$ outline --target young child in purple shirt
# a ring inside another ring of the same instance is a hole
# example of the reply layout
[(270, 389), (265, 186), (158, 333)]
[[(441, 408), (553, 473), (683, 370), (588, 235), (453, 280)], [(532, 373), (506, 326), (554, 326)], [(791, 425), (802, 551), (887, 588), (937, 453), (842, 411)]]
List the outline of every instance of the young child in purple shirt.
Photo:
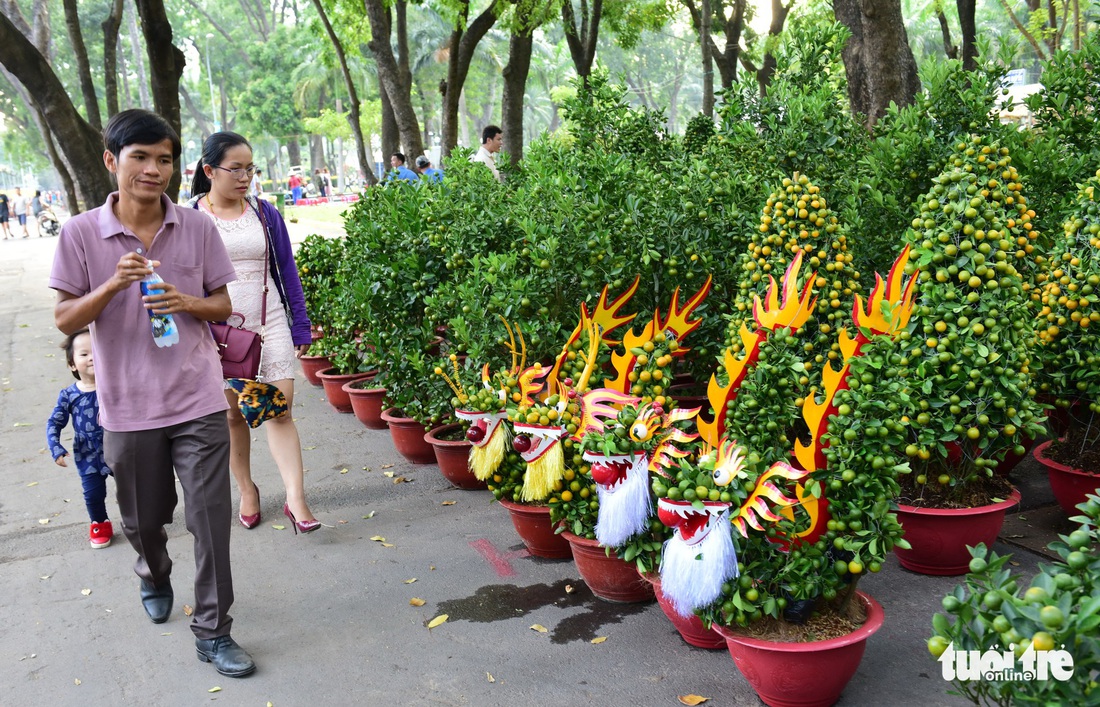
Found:
[(81, 479), (86, 507), (91, 521), (89, 533), (90, 544), (93, 549), (105, 548), (112, 543), (113, 529), (107, 514), (105, 502), (107, 490), (106, 477), (112, 474), (103, 457), (103, 430), (98, 421), (99, 407), (96, 389), (91, 337), (87, 328), (66, 337), (61, 346), (65, 350), (67, 363), (77, 382), (61, 391), (55, 408), (47, 423), (47, 439), (50, 452), (57, 465), (66, 467), (69, 453), (61, 443), (60, 434), (71, 417), (74, 434), (73, 445), (73, 458)]

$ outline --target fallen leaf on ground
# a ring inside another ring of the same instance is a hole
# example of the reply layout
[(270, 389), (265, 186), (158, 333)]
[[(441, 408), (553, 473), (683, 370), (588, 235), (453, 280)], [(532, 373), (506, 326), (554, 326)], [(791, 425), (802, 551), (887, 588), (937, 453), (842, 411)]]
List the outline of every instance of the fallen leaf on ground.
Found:
[(278, 530), (284, 530), (286, 526), (282, 525), (279, 525), (275, 524), (277, 525), (272, 525), (272, 528)]
[(381, 466), (382, 469), (386, 469), (391, 468), (395, 465), (392, 464), (385, 464)]
[(17, 422), (12, 426), (17, 428), (20, 427), (28, 427), (32, 426), (32, 423), (18, 422)]
[(193, 607), (187, 604), (183, 605), (183, 613), (187, 616), (191, 616), (194, 611)]
[(384, 475), (388, 478), (392, 478), (395, 476), (395, 472), (384, 472)]
[(448, 620), (449, 615), (443, 614), (432, 619), (427, 625), (428, 628), (431, 629), (436, 627), (442, 624)]
[(493, 683), (497, 680), (491, 675), (493, 674), (486, 672), (488, 682)]
[(530, 629), (536, 631), (540, 633), (547, 633), (549, 629), (539, 624), (535, 624), (531, 626), (530, 625)]
[(365, 466), (361, 468), (364, 471), (371, 471), (371, 468), (369, 467)]
[(393, 482), (395, 484), (404, 483), (410, 481), (403, 476), (399, 476), (395, 478), (394, 477)]
[(349, 470), (349, 469), (345, 467), (346, 468), (342, 468), (339, 473), (342, 474), (347, 474)]
[(162, 636), (171, 636), (172, 634), (172, 632), (165, 632), (160, 634)]
[(413, 606), (418, 607), (425, 605), (425, 600), (415, 597), (410, 599), (409, 603)]
[(375, 511), (372, 511), (367, 514), (363, 516), (363, 519), (368, 519), (372, 518), (375, 514)]
[(304, 450), (312, 450), (316, 449), (316, 446), (306, 446), (308, 447), (303, 447)]
[(405, 584), (409, 584), (413, 583), (417, 581), (417, 578), (414, 577), (404, 581)]
[(38, 485), (39, 482), (35, 481), (34, 481), (27, 484), (27, 487), (32, 487)]
[(390, 548), (394, 547), (395, 545), (391, 543), (382, 542), (381, 544), (383, 547)]
[(429, 568), (432, 572), (433, 571), (436, 569), (434, 565), (430, 565)]
[(567, 584), (564, 589), (567, 594), (571, 594), (575, 591), (575, 587), (573, 585)]
[(449, 501), (444, 501), (440, 504), (443, 506), (448, 506), (455, 505), (456, 501), (451, 500)]
[(604, 636), (600, 636), (595, 638), (590, 641), (593, 644), (600, 644), (606, 641), (608, 637)]
[(85, 588), (81, 590), (81, 594), (85, 596), (89, 596), (92, 592), (93, 591), (89, 588)]
[(77, 679), (74, 679), (74, 684), (78, 686), (81, 684), (81, 680), (79, 678), (75, 678)]
[(211, 688), (207, 691), (210, 693), (214, 693), (222, 691), (221, 690), (220, 686), (216, 686)]
[(39, 523), (44, 525), (49, 523), (51, 519), (47, 518), (44, 518), (46, 519), (39, 519)]
[(379, 535), (376, 535), (369, 538), (372, 541), (381, 542), (385, 542), (385, 538), (383, 536)]
[(349, 522), (345, 520), (340, 520), (339, 519), (338, 524), (346, 524)]
[(53, 575), (42, 575), (44, 576), (40, 576), (41, 581), (42, 580), (46, 580), (48, 579)]
[(698, 695), (691, 694), (677, 697), (682, 704), (692, 707), (703, 703), (709, 701), (709, 698), (703, 697)]

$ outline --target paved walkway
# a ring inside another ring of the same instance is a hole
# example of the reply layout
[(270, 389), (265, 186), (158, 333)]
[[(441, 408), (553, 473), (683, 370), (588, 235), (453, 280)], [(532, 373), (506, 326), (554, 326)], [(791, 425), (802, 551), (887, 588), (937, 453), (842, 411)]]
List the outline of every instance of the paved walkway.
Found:
[[(133, 552), (122, 538), (105, 551), (90, 550), (79, 482), (73, 470), (55, 467), (44, 446), (44, 423), (61, 388), (71, 383), (52, 318), (53, 294), (45, 285), (57, 239), (0, 241), (0, 455), (0, 677), (6, 705), (376, 705), (677, 705), (677, 695), (700, 694), (719, 706), (760, 704), (725, 652), (708, 652), (685, 645), (656, 605), (614, 605), (593, 599), (570, 562), (537, 560), (526, 555), (505, 513), (485, 491), (455, 491), (433, 466), (409, 466), (395, 452), (386, 432), (371, 431), (329, 408), (320, 391), (302, 383), (295, 408), (303, 442), (311, 507), (328, 527), (308, 536), (295, 536), (279, 512), (284, 499), (260, 429), (255, 433), (254, 474), (261, 491), (264, 522), (251, 532), (234, 525), (232, 543), (236, 599), (234, 636), (257, 660), (256, 674), (236, 681), (197, 661), (185, 611), (192, 601), (193, 555), (181, 508), (169, 530), (177, 602), (170, 621), (157, 627), (148, 621), (138, 601)], [(932, 615), (955, 580), (907, 574), (891, 558), (883, 572), (862, 583), (886, 607), (886, 624), (872, 640), (861, 666), (840, 705), (958, 705), (924, 647)], [(1020, 570), (1034, 571), (1037, 556), (1020, 550)], [(429, 631), (426, 622), (445, 612), (450, 620)], [(1037, 471), (1025, 465), (1022, 478), (1033, 478)], [(112, 494), (108, 512), (119, 518)], [(294, 240), (304, 236), (300, 220)]]

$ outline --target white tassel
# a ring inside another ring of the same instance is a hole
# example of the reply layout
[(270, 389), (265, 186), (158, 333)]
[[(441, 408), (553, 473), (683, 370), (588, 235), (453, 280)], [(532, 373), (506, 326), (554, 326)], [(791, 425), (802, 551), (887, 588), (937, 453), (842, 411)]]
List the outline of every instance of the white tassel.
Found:
[(736, 549), (733, 542), (732, 531), (727, 512), (723, 512), (717, 518), (711, 520), (711, 530), (699, 543), (692, 545), (685, 544), (678, 533), (664, 544), (661, 565), (661, 590), (680, 616), (690, 617), (695, 610), (710, 605), (721, 596), (722, 584), (738, 576)]
[(653, 512), (653, 504), (648, 485), (649, 477), (647, 467), (647, 458), (643, 456), (629, 470), (624, 480), (613, 491), (596, 484), (599, 501), (598, 521), (595, 530), (596, 539), (605, 547), (619, 547), (632, 537), (648, 528), (650, 518)]

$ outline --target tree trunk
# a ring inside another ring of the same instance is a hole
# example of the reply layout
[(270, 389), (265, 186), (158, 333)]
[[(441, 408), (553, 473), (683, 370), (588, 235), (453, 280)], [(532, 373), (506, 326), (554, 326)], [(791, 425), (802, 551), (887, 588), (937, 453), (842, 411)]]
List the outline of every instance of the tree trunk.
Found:
[[(140, 17), (151, 69), (151, 86), (154, 111), (167, 121), (178, 134), (182, 133), (179, 86), (185, 63), (185, 56), (173, 43), (173, 32), (162, 0), (135, 0)], [(180, 164), (177, 160), (173, 175), (165, 192), (172, 201), (177, 200), (181, 177)]]
[(92, 127), (98, 130), (102, 130), (98, 101), (92, 77), (88, 56), (81, 29), (76, 0), (63, 0), (63, 7), (68, 34), (72, 50), (75, 58), (87, 120)]
[(580, 0), (580, 22), (579, 27), (571, 0), (564, 0), (561, 10), (566, 40), (575, 69), (585, 88), (588, 84), (588, 80), (596, 52), (599, 26), (602, 15), (602, 0), (593, 0), (591, 12), (589, 12), (587, 0)]
[(851, 31), (852, 36), (844, 48), (843, 55), (849, 90), (849, 99), (852, 111), (865, 116), (865, 125), (870, 131), (892, 101), (900, 107), (910, 104), (920, 88), (916, 64), (909, 46), (901, 12), (900, 0), (832, 0), (836, 19)]
[(22, 87), (26, 88), (32, 105), (40, 111), (50, 133), (65, 137), (57, 142), (71, 168), (77, 182), (78, 197), (87, 206), (99, 206), (113, 189), (111, 177), (102, 161), (102, 136), (81, 117), (47, 59), (16, 27), (5, 13), (0, 13), (0, 61)]
[(325, 156), (323, 138), (319, 135), (309, 135), (310, 155), (310, 167), (311, 171), (325, 168)]
[(966, 71), (973, 71), (977, 70), (976, 22), (975, 18), (976, 8), (976, 0), (956, 0), (956, 4), (960, 22), (961, 36), (961, 58), (963, 62), (963, 66)]
[(524, 98), (533, 50), (533, 35), (530, 28), (523, 26), (510, 35), (508, 61), (502, 72), (503, 81), (502, 106), (503, 151), (508, 154), (511, 166), (516, 166), (522, 158), (524, 147)]
[[(360, 103), (357, 90), (348, 64), (344, 48), (339, 38), (335, 32), (320, 1), (313, 0), (314, 5), (336, 53), (341, 71), (349, 97), (350, 122), (356, 146), (359, 165), (368, 184), (373, 185), (377, 182), (373, 170), (373, 160), (369, 158), (370, 149), (363, 136), (360, 119)], [(340, 170), (343, 171), (343, 160), (341, 155), (340, 162)]]
[(123, 9), (123, 0), (113, 0), (111, 12), (101, 25), (104, 44), (104, 77), (105, 95), (108, 119), (119, 111), (118, 83), (117, 79), (118, 71), (117, 53), (119, 44), (119, 33), (121, 25)]
[(294, 166), (300, 166), (302, 162), (301, 150), (298, 136), (292, 136), (285, 144), (287, 151), (289, 164), (287, 168)]
[(379, 77), (379, 88), (381, 99), (382, 116), (381, 125), (382, 155), (383, 169), (386, 169), (390, 155), (400, 150), (400, 137), (397, 123), (392, 104)]
[(498, 2), (494, 2), (473, 21), (467, 25), (466, 20), (469, 9), (469, 0), (462, 0), (461, 9), (458, 13), (458, 19), (451, 35), (447, 77), (442, 116), (441, 154), (447, 157), (458, 142), (459, 98), (469, 71), (470, 62), (478, 44), (497, 20)]
[(466, 101), (464, 89), (459, 95), (459, 108), (461, 117), (460, 122), (460, 135), (461, 143), (468, 147), (473, 145), (469, 136), (469, 112)]
[[(375, 60), (377, 72), (384, 92), (388, 97), (397, 126), (401, 141), (407, 154), (419, 155), (424, 153), (419, 124), (411, 98), (411, 84), (402, 80), (402, 71), (390, 45), (391, 25), (389, 14), (382, 0), (364, 0), (371, 31), (371, 37), (368, 47)], [(398, 0), (398, 9), (403, 11), (405, 0)], [(403, 16), (399, 11), (399, 19)]]
[(142, 107), (148, 109), (153, 109), (153, 102), (150, 96), (149, 85), (144, 59), (140, 50), (139, 41), (140, 33), (138, 28), (137, 19), (140, 13), (135, 0), (130, 0), (130, 4), (134, 9), (129, 15), (129, 38), (133, 63)]
[(711, 21), (713, 16), (710, 0), (701, 0), (699, 33), (702, 62), (702, 113), (713, 119), (714, 109), (713, 64), (711, 54)]

